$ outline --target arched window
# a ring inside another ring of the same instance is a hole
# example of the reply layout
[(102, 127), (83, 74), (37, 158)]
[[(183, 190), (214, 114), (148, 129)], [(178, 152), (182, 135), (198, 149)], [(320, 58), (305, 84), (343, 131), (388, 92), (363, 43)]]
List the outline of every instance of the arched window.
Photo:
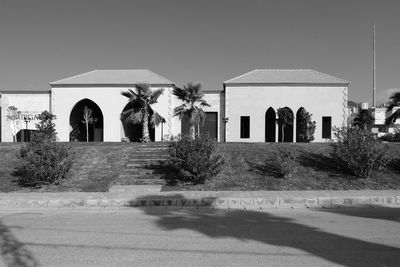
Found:
[(308, 130), (306, 129), (302, 129), (304, 126), (306, 118), (305, 117), (305, 109), (302, 107), (300, 107), (297, 112), (296, 115), (296, 142), (305, 142), (304, 137), (304, 131)]
[[(278, 119), (279, 128), (278, 137), (279, 142), (293, 142), (293, 120), (289, 121), (289, 123), (283, 123)], [(287, 107), (282, 108), (286, 111), (291, 114), (291, 115), (293, 119), (293, 111), (288, 107)]]
[[(142, 130), (143, 128), (141, 124), (133, 124), (129, 119), (121, 117), (121, 121), (123, 128), (125, 137), (129, 138), (130, 142), (140, 142), (142, 138)], [(125, 107), (122, 112), (124, 112), (130, 109), (135, 109), (140, 108), (140, 104), (136, 103), (137, 104), (128, 103)], [(149, 130), (150, 140), (153, 141), (155, 140), (155, 128), (151, 128), (150, 122), (149, 124)], [(153, 112), (151, 110), (149, 116), (151, 116)]]
[[(103, 128), (104, 124), (102, 112), (100, 108), (96, 103), (86, 98), (76, 103), (70, 114), (70, 141), (88, 141), (103, 142)], [(89, 110), (87, 120), (84, 119), (84, 110)], [(87, 109), (84, 108), (87, 107)]]
[(266, 111), (265, 118), (265, 142), (275, 142), (276, 140), (276, 115), (275, 110), (271, 107)]

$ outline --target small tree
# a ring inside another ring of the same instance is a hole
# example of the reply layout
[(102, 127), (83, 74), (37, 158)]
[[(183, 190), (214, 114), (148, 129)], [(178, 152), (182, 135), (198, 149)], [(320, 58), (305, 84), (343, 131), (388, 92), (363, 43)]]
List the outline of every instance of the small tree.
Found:
[(53, 122), (56, 117), (56, 116), (51, 113), (47, 111), (43, 111), (40, 115), (40, 121), (36, 125), (37, 130), (33, 135), (31, 142), (38, 142), (42, 141), (51, 142), (55, 142), (57, 138), (56, 137), (57, 134), (55, 128), (55, 123)]
[(97, 122), (97, 118), (95, 118), (92, 116), (93, 110), (89, 108), (86, 106), (84, 106), (83, 113), (83, 118), (82, 123), (85, 123), (86, 127), (86, 142), (89, 142), (89, 124), (94, 124)]
[(301, 108), (297, 116), (298, 118), (298, 123), (297, 127), (299, 128), (299, 135), (297, 139), (297, 142), (310, 142), (314, 140), (314, 135), (316, 126), (316, 122), (311, 119), (312, 115), (303, 108)]
[(204, 95), (201, 91), (201, 84), (193, 84), (189, 82), (181, 88), (174, 86), (173, 90), (173, 94), (183, 101), (183, 104), (179, 106), (174, 109), (174, 116), (179, 116), (181, 121), (185, 115), (189, 116), (190, 120), (190, 134), (193, 140), (196, 135), (195, 127), (197, 126), (197, 136), (200, 136), (200, 126), (205, 122), (206, 115), (203, 109), (205, 107), (210, 107), (206, 100), (203, 99)]
[(289, 108), (285, 107), (284, 108), (280, 108), (276, 111), (278, 111), (278, 122), (281, 126), (282, 134), (282, 140), (280, 141), (284, 142), (284, 130), (287, 125), (293, 125), (293, 121), (294, 117), (292, 112), (291, 112)]
[(8, 114), (6, 115), (7, 121), (8, 119), (11, 123), (11, 127), (13, 139), (13, 142), (16, 142), (16, 135), (18, 131), (17, 123), (16, 123), (19, 117), (21, 112), (14, 106), (9, 106), (7, 110)]
[(370, 111), (366, 109), (362, 109), (353, 120), (353, 125), (360, 128), (361, 129), (365, 129), (365, 130), (374, 122), (374, 118), (372, 116)]

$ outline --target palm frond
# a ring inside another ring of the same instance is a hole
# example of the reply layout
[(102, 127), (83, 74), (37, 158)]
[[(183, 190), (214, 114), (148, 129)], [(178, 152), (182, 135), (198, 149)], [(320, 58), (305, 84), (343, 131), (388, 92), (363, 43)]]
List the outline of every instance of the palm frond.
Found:
[(201, 106), (211, 107), (211, 106), (206, 100), (202, 99), (199, 101)]
[(163, 94), (164, 90), (165, 89), (157, 89), (153, 91), (150, 96), (149, 100), (149, 104), (151, 105), (157, 103), (159, 97)]
[(174, 108), (174, 115), (172, 116), (179, 116), (180, 119), (182, 119), (184, 115), (189, 109), (188, 109), (186, 104), (183, 104)]
[(398, 109), (385, 120), (385, 124), (389, 126), (393, 124), (396, 120), (400, 118), (400, 109)]
[(150, 124), (151, 128), (155, 128), (155, 126), (159, 125), (161, 123), (165, 122), (165, 118), (160, 115), (159, 113), (155, 112), (151, 115), (150, 120)]
[(399, 106), (400, 106), (400, 92), (395, 92), (394, 94), (390, 96), (389, 106), (387, 107), (386, 112), (388, 112), (392, 111), (394, 107)]
[(131, 114), (128, 118), (130, 122), (132, 122), (134, 124), (142, 124), (144, 119), (144, 113), (142, 109), (139, 110), (141, 111), (131, 113)]

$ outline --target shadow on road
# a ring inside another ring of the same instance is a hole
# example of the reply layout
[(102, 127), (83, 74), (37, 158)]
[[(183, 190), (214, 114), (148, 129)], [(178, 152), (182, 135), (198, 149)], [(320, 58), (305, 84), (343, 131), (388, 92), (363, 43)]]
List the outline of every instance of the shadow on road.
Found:
[(23, 243), (19, 242), (16, 238), (10, 231), (7, 226), (5, 226), (0, 220), (0, 251), (2, 259), (6, 266), (13, 267), (33, 267), (40, 266), (39, 262), (35, 259), (32, 253), (25, 247)]
[[(147, 214), (156, 217), (156, 222), (157, 226), (164, 230), (170, 230), (187, 229), (192, 230), (213, 238), (234, 238), (245, 241), (248, 240), (256, 241), (275, 246), (286, 247), (298, 249), (331, 262), (345, 266), (398, 266), (400, 261), (400, 248), (368, 242), (353, 238), (331, 233), (325, 232), (320, 229), (297, 223), (291, 219), (277, 216), (267, 212), (261, 212), (246, 210), (228, 210), (202, 209), (196, 210), (195, 208), (158, 210), (154, 209), (144, 208), (142, 210)], [(190, 199), (185, 199), (182, 195), (178, 194), (173, 196), (169, 196), (170, 199), (183, 199), (190, 201)], [(149, 199), (155, 199), (160, 196), (148, 196)]]
[(395, 221), (400, 223), (400, 208), (380, 207), (378, 208), (349, 208), (327, 209), (314, 209), (314, 210), (322, 212), (334, 213), (344, 215), (364, 218), (384, 220)]

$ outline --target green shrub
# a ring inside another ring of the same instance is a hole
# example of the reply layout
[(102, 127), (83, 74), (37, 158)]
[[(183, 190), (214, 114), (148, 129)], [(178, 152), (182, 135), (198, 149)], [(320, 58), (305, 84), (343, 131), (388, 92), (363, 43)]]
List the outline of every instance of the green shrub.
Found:
[(357, 128), (343, 128), (339, 129), (335, 129), (335, 135), (338, 142), (332, 143), (333, 149), (331, 156), (339, 165), (342, 169), (350, 174), (360, 178), (369, 178), (374, 172), (383, 170), (387, 164), (389, 164), (393, 157), (389, 153), (389, 149), (387, 145), (383, 145), (380, 140), (376, 139), (374, 134), (365, 130)]
[(273, 152), (275, 164), (278, 170), (283, 177), (287, 178), (291, 178), (294, 173), (296, 173), (299, 167), (297, 151), (294, 148), (290, 147), (283, 146), (279, 146), (277, 150)]
[(19, 164), (17, 168), (17, 173), (19, 176), (19, 184), (26, 186), (40, 186), (55, 183), (65, 177), (72, 163), (70, 150), (66, 147), (53, 142), (37, 142), (35, 143), (30, 143), (26, 146), (21, 148), (18, 156), (19, 160)]
[(194, 184), (202, 184), (207, 180), (218, 174), (221, 169), (224, 159), (218, 151), (216, 142), (208, 137), (199, 137), (193, 140), (190, 136), (184, 136), (170, 141), (171, 152), (169, 156), (168, 165), (176, 175), (172, 176), (166, 177), (167, 183), (172, 184), (179, 182)]
[(61, 179), (65, 177), (72, 163), (72, 154), (69, 147), (56, 143), (56, 137), (55, 126), (53, 122), (55, 116), (46, 111), (41, 114), (41, 121), (36, 125), (37, 131), (33, 134), (31, 142), (21, 148), (18, 155), (19, 162), (18, 163), (16, 173), (19, 177), (18, 181), (21, 185), (28, 186), (40, 186), (58, 182)]

